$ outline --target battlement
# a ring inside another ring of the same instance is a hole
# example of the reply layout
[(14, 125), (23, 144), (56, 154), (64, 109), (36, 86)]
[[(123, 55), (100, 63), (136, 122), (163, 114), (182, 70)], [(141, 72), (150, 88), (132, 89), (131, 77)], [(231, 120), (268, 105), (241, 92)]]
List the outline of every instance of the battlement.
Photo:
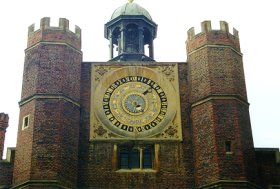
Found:
[(224, 21), (220, 21), (220, 29), (216, 30), (213, 30), (211, 25), (211, 21), (205, 21), (201, 23), (201, 32), (196, 34), (195, 33), (194, 27), (190, 28), (187, 33), (188, 35), (188, 39), (186, 43), (187, 45), (187, 49), (188, 53), (190, 53), (204, 46), (215, 46), (226, 47), (224, 46), (230, 47), (235, 50), (235, 51), (240, 53), (239, 35), (237, 30), (233, 27), (233, 34), (230, 33), (228, 23)]
[(59, 25), (55, 27), (54, 26), (50, 26), (50, 19), (49, 17), (45, 17), (40, 20), (40, 28), (37, 30), (35, 30), (35, 24), (30, 25), (28, 28), (28, 42), (27, 47), (30, 47), (40, 42), (55, 42), (66, 43), (78, 49), (79, 51), (81, 48), (81, 28), (75, 25), (75, 30), (74, 32), (69, 29), (69, 22), (67, 19), (63, 18), (59, 18)]
[(190, 28), (187, 33), (188, 35), (188, 40), (192, 40), (196, 36), (201, 34), (202, 33), (209, 33), (213, 31), (218, 31), (229, 34), (235, 36), (233, 37), (239, 38), (238, 29), (237, 31), (234, 27), (233, 30), (233, 34), (232, 34), (229, 32), (229, 28), (228, 23), (224, 21), (220, 21), (220, 30), (213, 30), (211, 25), (211, 21), (205, 21), (201, 23), (201, 32), (196, 34), (195, 35), (195, 31), (194, 27)]
[[(59, 26), (57, 27), (50, 26), (50, 19), (49, 17), (45, 17), (41, 19), (40, 24), (40, 28), (39, 30), (51, 30), (49, 29), (58, 30), (62, 30), (71, 32), (73, 31), (69, 30), (69, 20), (68, 20), (65, 18), (59, 18)], [(38, 31), (38, 30), (34, 31), (35, 27), (35, 24), (33, 24), (28, 27), (28, 36), (33, 34), (34, 32)], [(72, 33), (75, 33), (77, 37), (81, 38), (81, 29), (76, 24), (75, 26), (75, 31)]]
[(8, 114), (2, 113), (0, 113), (0, 125), (5, 124), (7, 124), (9, 120), (9, 118)]

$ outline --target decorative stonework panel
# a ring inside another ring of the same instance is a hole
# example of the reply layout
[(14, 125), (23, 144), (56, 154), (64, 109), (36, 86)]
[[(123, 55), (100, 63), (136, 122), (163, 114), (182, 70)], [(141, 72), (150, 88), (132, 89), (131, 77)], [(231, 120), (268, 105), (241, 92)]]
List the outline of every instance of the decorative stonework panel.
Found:
[(94, 78), (95, 76), (95, 81), (98, 81), (99, 83), (100, 80), (104, 75), (105, 74), (110, 70), (110, 67), (106, 66), (95, 66), (95, 71)]
[(167, 79), (171, 82), (173, 82), (174, 81), (176, 76), (175, 75), (175, 64), (171, 65), (168, 65), (160, 66), (157, 68), (158, 72), (163, 74), (166, 78)]

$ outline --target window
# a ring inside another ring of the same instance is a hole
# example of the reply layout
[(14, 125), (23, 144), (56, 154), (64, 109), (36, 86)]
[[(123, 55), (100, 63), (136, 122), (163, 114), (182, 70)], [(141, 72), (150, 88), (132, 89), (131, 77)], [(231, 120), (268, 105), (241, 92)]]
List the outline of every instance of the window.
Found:
[(154, 150), (153, 146), (149, 145), (143, 146), (125, 145), (121, 145), (120, 147), (119, 145), (118, 157), (119, 165), (119, 169), (152, 169), (153, 167)]
[(153, 151), (152, 153), (152, 148), (145, 148), (143, 151), (143, 166), (144, 170), (146, 168), (152, 168), (152, 159), (153, 159), (152, 155)]
[(231, 154), (232, 152), (232, 146), (231, 141), (226, 141), (225, 144), (225, 148), (226, 154)]
[(128, 169), (129, 167), (129, 150), (124, 148), (123, 147), (120, 151), (119, 155), (120, 157), (119, 159), (120, 163), (120, 168)]
[(22, 122), (22, 130), (23, 130), (29, 126), (29, 115), (25, 116), (24, 115)]

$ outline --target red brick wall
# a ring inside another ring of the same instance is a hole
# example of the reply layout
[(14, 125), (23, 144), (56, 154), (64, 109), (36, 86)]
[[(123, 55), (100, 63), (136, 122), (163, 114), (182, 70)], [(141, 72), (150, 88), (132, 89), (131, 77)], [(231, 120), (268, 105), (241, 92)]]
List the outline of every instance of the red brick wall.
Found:
[(27, 98), (35, 94), (41, 93), (50, 94), (63, 94), (71, 98), (76, 101), (79, 101), (80, 95), (79, 84), (80, 86), (80, 64), (82, 60), (81, 54), (70, 47), (65, 45), (49, 44), (39, 44), (35, 47), (27, 50), (26, 51), (24, 70), (23, 78), (22, 95), (22, 99)]
[[(206, 44), (211, 45), (215, 45), (215, 47), (209, 47), (198, 50), (199, 46), (198, 46), (203, 40), (207, 40), (208, 38), (205, 39), (205, 36), (209, 37), (213, 36), (223, 38), (228, 35), (225, 33), (220, 33), (213, 32), (209, 33), (201, 34), (194, 39), (188, 42), (188, 61), (190, 65), (191, 89), (191, 101), (194, 102), (201, 99), (206, 97), (212, 94), (220, 95), (235, 95), (241, 97), (246, 102), (247, 98), (245, 82), (242, 59), (241, 54), (237, 53), (230, 48), (226, 47), (222, 45), (218, 46), (216, 43), (212, 42), (213, 44), (207, 41)], [(219, 43), (221, 43), (221, 39), (219, 39)], [(232, 47), (235, 44), (231, 44)]]
[[(196, 178), (197, 182), (202, 185), (217, 181), (218, 180), (247, 180), (254, 181), (256, 174), (254, 159), (253, 142), (251, 131), (248, 125), (250, 125), (249, 119), (248, 108), (241, 103), (235, 100), (213, 100), (193, 108), (191, 114), (193, 132), (193, 136), (195, 167), (197, 171)], [(226, 141), (231, 141), (232, 145), (232, 154), (226, 153), (225, 144)]]
[(0, 188), (10, 188), (12, 185), (13, 172), (14, 164), (15, 152), (15, 148), (8, 148), (7, 150), (6, 159), (4, 160), (0, 160)]
[(35, 123), (36, 127), (33, 128), (33, 135), (32, 156), (31, 173), (30, 177), (35, 180), (39, 179), (50, 180), (58, 180), (64, 182), (76, 183), (77, 175), (78, 142), (79, 108), (70, 103), (64, 102), (63, 100), (53, 99), (47, 100), (37, 100), (35, 116)]
[(206, 103), (193, 109), (191, 113), (192, 126), (193, 130), (193, 136), (194, 156), (196, 175), (195, 173), (197, 185), (202, 185), (207, 184), (219, 179), (219, 165), (217, 160), (218, 156), (218, 152), (216, 150), (215, 131), (213, 117), (212, 119), (213, 113), (213, 108), (211, 103)]
[[(95, 141), (89, 142), (90, 112), (91, 64), (94, 63), (82, 63), (82, 75), (81, 82), (83, 83), (81, 87), (81, 119), (79, 153), (79, 188), (128, 188), (132, 187), (137, 188), (194, 188), (193, 162), (191, 136), (191, 129), (189, 123), (189, 108), (187, 91), (188, 87), (188, 77), (187, 64), (183, 63), (179, 64), (180, 90), (181, 103), (182, 107), (181, 111), (182, 115), (183, 135), (183, 142), (159, 142), (159, 170), (156, 172), (148, 173), (141, 172), (125, 173), (115, 172), (113, 162), (112, 164), (114, 142), (99, 142)], [(161, 65), (158, 61), (155, 65)]]
[(10, 188), (12, 184), (13, 168), (13, 164), (9, 162), (1, 160), (0, 161), (0, 188)]
[(261, 187), (266, 189), (268, 185), (276, 185), (280, 186), (280, 156), (279, 149), (271, 148), (257, 148), (256, 150), (256, 154), (257, 166), (259, 175), (258, 179)]
[[(160, 164), (158, 173), (121, 173), (115, 172), (112, 164), (113, 152), (113, 142), (89, 142), (90, 112), (91, 63), (82, 63), (82, 70), (81, 103), (81, 118), (82, 122), (81, 126), (79, 150), (79, 187), (83, 188), (98, 187), (114, 188), (116, 183), (118, 183), (118, 188), (140, 187), (155, 188), (194, 188), (195, 180), (197, 185), (208, 184), (223, 179), (231, 179), (240, 180), (250, 178), (250, 174), (256, 172), (250, 172), (249, 167), (254, 167), (254, 161), (251, 165), (249, 161), (253, 159), (252, 149), (253, 147), (248, 110), (248, 104), (235, 100), (219, 100), (202, 104), (191, 109), (190, 96), (191, 79), (190, 75), (190, 66), (187, 62), (179, 64), (180, 92), (183, 135), (183, 142), (179, 144), (173, 143), (160, 143), (159, 160)], [(233, 143), (233, 154), (228, 156), (225, 151), (225, 141), (230, 139)], [(224, 86), (219, 89), (221, 91)]]
[(160, 167), (158, 172), (137, 172), (123, 173), (114, 171), (114, 166), (112, 165), (113, 149), (113, 144), (104, 142), (92, 142), (86, 155), (86, 160), (81, 167), (80, 178), (78, 188), (128, 188), (132, 187), (137, 188), (192, 188), (193, 184), (193, 180), (190, 174), (191, 174), (192, 168), (187, 166), (191, 163), (187, 161), (187, 154), (184, 154), (186, 151), (181, 143), (164, 143), (160, 144), (160, 150), (159, 155)]
[[(30, 179), (31, 169), (32, 156), (32, 152), (34, 125), (35, 103), (35, 101), (32, 101), (20, 107), (19, 123), (18, 128), (17, 142), (16, 149), (16, 153), (13, 177), (13, 183), (16, 184)], [(23, 117), (29, 115), (29, 125), (26, 129), (22, 130), (22, 122)]]

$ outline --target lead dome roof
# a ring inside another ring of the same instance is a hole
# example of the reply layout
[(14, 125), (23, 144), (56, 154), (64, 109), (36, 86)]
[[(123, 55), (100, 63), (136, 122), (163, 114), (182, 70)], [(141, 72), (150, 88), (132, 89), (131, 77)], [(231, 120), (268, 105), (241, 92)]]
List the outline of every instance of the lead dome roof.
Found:
[(144, 16), (150, 20), (152, 21), (152, 18), (147, 10), (142, 7), (136, 3), (132, 2), (129, 2), (116, 9), (113, 13), (111, 17), (111, 21), (112, 20), (120, 16), (138, 16)]

